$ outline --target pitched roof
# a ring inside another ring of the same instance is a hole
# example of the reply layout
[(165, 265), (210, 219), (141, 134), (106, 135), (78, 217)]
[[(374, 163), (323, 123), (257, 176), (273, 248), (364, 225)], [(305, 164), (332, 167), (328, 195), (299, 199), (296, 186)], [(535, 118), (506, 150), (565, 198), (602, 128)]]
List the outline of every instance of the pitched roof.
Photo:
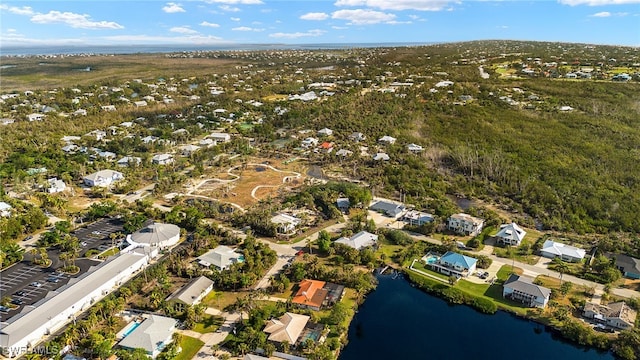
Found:
[(622, 267), (625, 272), (631, 272), (636, 274), (640, 274), (640, 260), (623, 254), (615, 254), (615, 262), (617, 267)]
[(142, 323), (117, 344), (130, 349), (143, 348), (149, 353), (153, 353), (158, 349), (159, 345), (170, 339), (178, 322), (177, 320), (167, 317), (155, 315), (151, 315), (142, 322)]
[(405, 208), (403, 204), (398, 204), (388, 201), (380, 200), (371, 205), (369, 209), (376, 211), (381, 211), (391, 216), (396, 216), (404, 210)]
[(271, 341), (282, 342), (286, 341), (290, 344), (295, 344), (310, 318), (309, 316), (291, 313), (288, 312), (278, 319), (270, 319), (263, 331), (271, 335), (267, 339)]
[(440, 258), (440, 262), (444, 262), (458, 266), (465, 269), (469, 269), (475, 265), (477, 261), (477, 259), (460, 254), (452, 251), (449, 251)]
[(370, 233), (366, 231), (361, 231), (350, 238), (342, 237), (335, 241), (335, 243), (343, 244), (353, 248), (359, 250), (365, 247), (375, 245), (378, 239), (378, 235)]
[(516, 223), (513, 222), (509, 224), (503, 224), (498, 232), (494, 237), (499, 237), (505, 239), (515, 240), (519, 242), (525, 237), (526, 233), (523, 229), (519, 227)]
[(144, 228), (137, 231), (131, 234), (131, 240), (136, 243), (141, 244), (148, 244), (157, 246), (158, 244), (162, 244), (180, 235), (180, 228), (173, 224), (157, 223), (153, 223)]
[(324, 281), (312, 280), (305, 279), (301, 281), (299, 285), (299, 289), (294, 297), (293, 296), (292, 303), (301, 305), (317, 307), (321, 307), (328, 292), (323, 289), (326, 283)]
[(546, 240), (543, 245), (541, 251), (560, 256), (566, 255), (575, 258), (583, 259), (586, 254), (586, 250), (560, 243), (550, 240)]
[(534, 296), (539, 297), (545, 298), (549, 297), (551, 292), (548, 288), (533, 284), (533, 279), (515, 274), (511, 274), (508, 279), (504, 282), (503, 286)]
[(214, 282), (208, 278), (203, 276), (194, 279), (184, 286), (179, 289), (168, 297), (167, 302), (172, 300), (181, 302), (185, 304), (192, 305), (194, 304), (195, 300), (202, 296), (208, 288), (209, 290)]
[(477, 224), (481, 224), (484, 220), (480, 218), (475, 217), (468, 214), (463, 213), (459, 213), (457, 214), (451, 215), (450, 218), (455, 219), (456, 219), (467, 222)]
[(219, 268), (225, 268), (233, 263), (233, 260), (240, 258), (243, 254), (236, 253), (234, 249), (223, 245), (217, 247), (198, 257), (199, 263), (206, 266), (213, 265)]
[(590, 303), (585, 304), (584, 311), (591, 311), (595, 313), (599, 314), (607, 318), (618, 318), (630, 324), (634, 324), (637, 314), (637, 312), (626, 305), (624, 301), (619, 301), (605, 305)]

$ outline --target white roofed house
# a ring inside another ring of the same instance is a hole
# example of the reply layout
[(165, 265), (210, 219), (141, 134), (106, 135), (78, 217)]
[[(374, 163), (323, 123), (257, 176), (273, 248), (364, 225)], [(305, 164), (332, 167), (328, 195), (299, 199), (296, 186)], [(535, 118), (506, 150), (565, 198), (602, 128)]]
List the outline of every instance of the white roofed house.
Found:
[(385, 153), (379, 152), (374, 155), (373, 155), (372, 159), (375, 161), (389, 161), (390, 159), (389, 155)]
[(122, 167), (135, 166), (141, 164), (142, 160), (140, 157), (126, 156), (124, 157), (123, 157), (117, 161), (117, 165)]
[(200, 150), (200, 147), (199, 146), (188, 144), (190, 145), (185, 145), (180, 147), (180, 150), (183, 156), (189, 156), (199, 150)]
[(214, 282), (208, 278), (203, 276), (201, 276), (191, 280), (189, 283), (178, 289), (167, 298), (166, 301), (182, 304), (190, 306), (199, 304), (202, 300), (213, 288)]
[(409, 152), (414, 153), (418, 153), (423, 151), (424, 150), (422, 146), (412, 143), (408, 145), (407, 144), (407, 148)]
[(564, 261), (575, 262), (579, 262), (583, 260), (586, 254), (586, 250), (550, 240), (546, 240), (543, 245), (540, 251), (541, 255), (547, 258), (554, 258), (558, 257)]
[(271, 218), (271, 222), (276, 225), (276, 230), (277, 234), (287, 235), (291, 235), (295, 233), (297, 226), (301, 223), (301, 219), (291, 215), (285, 214), (278, 214)]
[(148, 247), (164, 249), (172, 246), (178, 243), (180, 239), (180, 229), (177, 225), (162, 223), (153, 223), (127, 236), (126, 241), (130, 244), (142, 247)]
[(66, 184), (61, 180), (56, 178), (52, 178), (47, 180), (47, 181), (49, 185), (47, 189), (46, 187), (46, 192), (51, 193), (55, 193), (62, 192), (66, 190)]
[(519, 246), (526, 235), (526, 231), (525, 231), (513, 222), (509, 224), (505, 224), (501, 225), (500, 229), (494, 236), (497, 242), (501, 244), (515, 246)]
[(34, 113), (27, 115), (28, 122), (29, 121), (31, 122), (36, 121), (43, 121), (46, 116), (46, 115), (39, 113)]
[(361, 231), (356, 234), (350, 237), (351, 238), (342, 237), (336, 240), (335, 243), (345, 245), (355, 249), (360, 250), (366, 247), (371, 247), (377, 245), (378, 235), (370, 233), (366, 231)]
[(606, 305), (591, 303), (584, 304), (583, 313), (584, 317), (614, 328), (624, 330), (633, 328), (635, 325), (637, 314), (635, 310), (631, 308), (623, 301), (616, 302), (610, 303)]
[(333, 130), (326, 128), (324, 128), (318, 131), (318, 136), (326, 136), (324, 137), (332, 136), (333, 134)]
[(388, 144), (390, 145), (395, 143), (397, 139), (393, 137), (385, 135), (385, 136), (382, 137), (378, 139), (378, 142), (381, 143)]
[(212, 139), (216, 141), (217, 142), (228, 142), (232, 139), (231, 138), (230, 134), (226, 133), (214, 132), (207, 136), (207, 137)]
[(152, 358), (156, 358), (162, 351), (165, 347), (173, 341), (173, 335), (179, 322), (175, 319), (157, 315), (149, 315), (117, 344), (121, 347), (130, 350), (141, 348), (145, 350), (146, 354)]
[(90, 187), (94, 187), (98, 186), (102, 187), (106, 187), (117, 181), (124, 179), (123, 174), (117, 171), (106, 169), (108, 170), (101, 170), (92, 174), (88, 175), (83, 178), (84, 184)]
[(11, 216), (11, 212), (12, 206), (10, 205), (5, 202), (0, 201), (0, 217), (9, 217)]
[(447, 224), (447, 228), (452, 231), (459, 234), (464, 235), (476, 236), (481, 232), (484, 224), (484, 220), (464, 213), (461, 213), (452, 215), (448, 218)]
[(170, 164), (174, 162), (173, 156), (170, 154), (165, 154), (167, 153), (163, 154), (158, 154), (153, 156), (152, 159), (152, 163), (154, 164), (161, 165), (165, 165)]
[(229, 247), (221, 245), (214, 249), (210, 250), (197, 258), (199, 264), (206, 267), (214, 267), (218, 270), (223, 270), (227, 269), (232, 265), (236, 263), (240, 263), (244, 262), (244, 258), (243, 254), (235, 252), (235, 250)]

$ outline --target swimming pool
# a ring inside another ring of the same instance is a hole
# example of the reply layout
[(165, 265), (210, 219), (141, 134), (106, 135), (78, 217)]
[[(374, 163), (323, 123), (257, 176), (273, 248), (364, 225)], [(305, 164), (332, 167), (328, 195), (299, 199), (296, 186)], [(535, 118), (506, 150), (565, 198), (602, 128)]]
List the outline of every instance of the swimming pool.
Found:
[(142, 323), (138, 322), (135, 322), (135, 321), (128, 324), (123, 331), (124, 331), (122, 334), (122, 338), (124, 338), (130, 334), (132, 332)]
[(304, 337), (301, 342), (304, 343), (307, 339), (311, 339), (315, 342), (317, 342), (320, 336), (320, 332), (316, 331), (309, 331)]

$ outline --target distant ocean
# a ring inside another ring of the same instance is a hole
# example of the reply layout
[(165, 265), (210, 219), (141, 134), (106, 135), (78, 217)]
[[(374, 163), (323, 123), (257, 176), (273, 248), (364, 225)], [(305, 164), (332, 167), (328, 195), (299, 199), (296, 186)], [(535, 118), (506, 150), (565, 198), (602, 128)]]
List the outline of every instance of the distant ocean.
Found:
[(189, 44), (173, 45), (122, 45), (100, 46), (93, 45), (79, 46), (53, 46), (49, 47), (45, 46), (33, 47), (4, 47), (0, 48), (0, 56), (21, 56), (71, 54), (125, 54), (148, 53), (166, 53), (200, 51), (214, 51), (281, 50), (309, 50), (332, 49), (367, 48), (384, 47), (402, 47), (428, 45), (433, 43), (328, 43), (322, 44), (236, 44), (214, 45), (193, 45)]

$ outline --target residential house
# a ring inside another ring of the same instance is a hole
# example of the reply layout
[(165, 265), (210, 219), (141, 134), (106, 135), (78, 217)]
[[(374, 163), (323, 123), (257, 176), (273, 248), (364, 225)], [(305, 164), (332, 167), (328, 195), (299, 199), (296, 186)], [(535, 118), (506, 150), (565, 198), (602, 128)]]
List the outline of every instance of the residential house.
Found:
[(405, 206), (402, 204), (396, 203), (386, 200), (379, 200), (372, 204), (369, 209), (383, 214), (389, 217), (393, 218), (397, 218), (405, 210)]
[(117, 344), (124, 349), (133, 350), (140, 348), (144, 349), (147, 355), (155, 359), (166, 346), (172, 342), (172, 336), (176, 329), (178, 321), (172, 318), (156, 315), (150, 315), (136, 327)]
[(220, 142), (224, 143), (225, 142), (229, 142), (231, 138), (230, 134), (226, 133), (212, 132), (208, 137), (216, 141), (216, 142)]
[(353, 152), (349, 150), (345, 149), (340, 149), (334, 154), (337, 156), (345, 157), (349, 157), (349, 156), (353, 155)]
[(179, 303), (188, 306), (198, 305), (204, 297), (213, 289), (214, 282), (208, 278), (203, 276), (201, 276), (191, 280), (189, 283), (183, 286), (170, 295), (166, 300), (168, 302)]
[(121, 167), (127, 167), (132, 165), (136, 166), (140, 164), (141, 164), (142, 160), (140, 157), (126, 156), (124, 157), (123, 157), (117, 161), (117, 165)]
[(317, 146), (319, 141), (318, 139), (312, 137), (308, 137), (301, 142), (301, 146), (305, 148), (308, 148)]
[(289, 235), (293, 234), (295, 232), (297, 227), (300, 223), (301, 219), (291, 215), (285, 214), (278, 214), (271, 218), (271, 223), (276, 224), (276, 230), (278, 234)]
[(354, 235), (349, 238), (343, 237), (340, 238), (335, 241), (336, 244), (342, 244), (358, 250), (368, 247), (377, 245), (378, 235), (370, 233), (366, 231), (360, 231)]
[(389, 161), (390, 159), (389, 155), (385, 153), (380, 153), (380, 152), (373, 155), (372, 159), (375, 161)]
[(363, 133), (359, 132), (353, 132), (348, 138), (352, 140), (358, 142), (366, 140), (366, 136)]
[(206, 138), (199, 141), (199, 145), (201, 146), (208, 147), (206, 148), (217, 145), (217, 143), (215, 140), (208, 138)]
[(5, 202), (0, 201), (0, 217), (9, 217), (11, 216), (11, 212), (12, 206), (10, 205)]
[(317, 134), (321, 137), (328, 137), (333, 135), (333, 130), (326, 128), (322, 128), (324, 129), (319, 130)]
[(159, 138), (151, 135), (150, 135), (141, 139), (142, 142), (146, 144), (155, 143), (158, 139)]
[(322, 307), (332, 305), (339, 301), (342, 297), (344, 292), (344, 286), (316, 280), (311, 280), (305, 279), (300, 282), (298, 290), (292, 299), (292, 303), (304, 308), (319, 311)]
[(534, 284), (532, 278), (527, 277), (515, 274), (511, 274), (503, 285), (503, 297), (516, 301), (518, 301), (530, 307), (538, 307), (542, 308), (546, 307), (550, 297), (551, 292), (548, 288)]
[(78, 109), (71, 114), (74, 116), (86, 116), (87, 114), (87, 110), (85, 109)]
[(550, 240), (546, 240), (543, 245), (540, 251), (541, 255), (547, 258), (554, 258), (558, 257), (564, 261), (573, 262), (578, 262), (582, 261), (586, 254), (586, 250)]
[(340, 211), (344, 213), (348, 212), (350, 206), (350, 202), (349, 198), (343, 197), (339, 198), (337, 198), (336, 202), (336, 206)]
[(420, 226), (426, 223), (434, 222), (434, 216), (431, 214), (415, 210), (410, 210), (403, 215), (401, 219), (405, 222), (409, 224), (409, 225)]
[(199, 146), (188, 144), (190, 145), (185, 145), (180, 147), (180, 150), (183, 156), (187, 156), (187, 157), (199, 150), (200, 150), (200, 147)]
[(458, 213), (450, 216), (447, 223), (447, 227), (449, 230), (462, 235), (466, 235), (475, 236), (479, 234), (482, 230), (484, 224), (484, 220), (479, 218), (474, 217), (470, 215), (462, 213)]
[(32, 122), (35, 121), (43, 121), (46, 116), (46, 115), (39, 113), (34, 113), (27, 115), (27, 117), (28, 121)]
[(640, 279), (640, 260), (623, 254), (616, 254), (612, 256), (614, 256), (615, 260), (615, 264), (616, 268), (622, 272), (625, 277), (633, 279)]
[(153, 164), (161, 165), (165, 165), (170, 164), (174, 162), (173, 156), (171, 154), (163, 153), (165, 154), (159, 154), (155, 155), (151, 158)]
[(377, 140), (379, 141), (377, 142), (390, 145), (395, 143), (397, 139), (393, 137), (385, 135)]
[(108, 170), (101, 170), (92, 174), (88, 175), (83, 178), (84, 184), (90, 187), (94, 187), (98, 186), (102, 187), (106, 187), (119, 180), (124, 179), (124, 177), (122, 173), (112, 170), (106, 169)]
[(244, 262), (244, 256), (240, 253), (236, 253), (234, 249), (223, 245), (221, 245), (201, 255), (197, 259), (199, 264), (209, 268), (214, 267), (218, 270), (223, 270), (228, 269), (232, 265), (236, 263), (240, 263)]
[(424, 150), (422, 146), (412, 143), (406, 146), (409, 152), (414, 153), (419, 153), (423, 151)]
[(75, 153), (79, 148), (77, 145), (73, 144), (68, 144), (61, 148), (62, 151), (68, 154)]
[(309, 316), (286, 312), (283, 316), (278, 319), (273, 319), (269, 320), (263, 331), (268, 334), (269, 334), (267, 340), (281, 343), (286, 342), (291, 345), (295, 345), (310, 319)]
[(146, 107), (148, 105), (147, 101), (143, 100), (139, 100), (141, 101), (135, 101), (133, 102), (134, 106), (138, 108), (141, 107)]
[(458, 277), (466, 277), (475, 272), (476, 269), (477, 259), (454, 252), (449, 251), (433, 262), (427, 262), (427, 265), (431, 267), (435, 271), (439, 272), (446, 275), (452, 275)]
[(586, 303), (583, 309), (583, 315), (584, 317), (617, 329), (624, 330), (634, 328), (637, 315), (636, 311), (628, 306), (624, 301), (619, 301), (617, 302), (611, 303), (604, 305), (593, 303)]
[(49, 186), (46, 190), (46, 192), (51, 194), (53, 193), (57, 193), (62, 192), (66, 190), (66, 185), (63, 181), (56, 178), (47, 179)]
[(113, 105), (105, 105), (100, 108), (104, 111), (116, 111), (116, 107)]
[(497, 243), (505, 245), (515, 246), (519, 246), (526, 235), (526, 232), (515, 223), (513, 222), (509, 224), (504, 224), (500, 226), (500, 230), (493, 236), (496, 240)]

